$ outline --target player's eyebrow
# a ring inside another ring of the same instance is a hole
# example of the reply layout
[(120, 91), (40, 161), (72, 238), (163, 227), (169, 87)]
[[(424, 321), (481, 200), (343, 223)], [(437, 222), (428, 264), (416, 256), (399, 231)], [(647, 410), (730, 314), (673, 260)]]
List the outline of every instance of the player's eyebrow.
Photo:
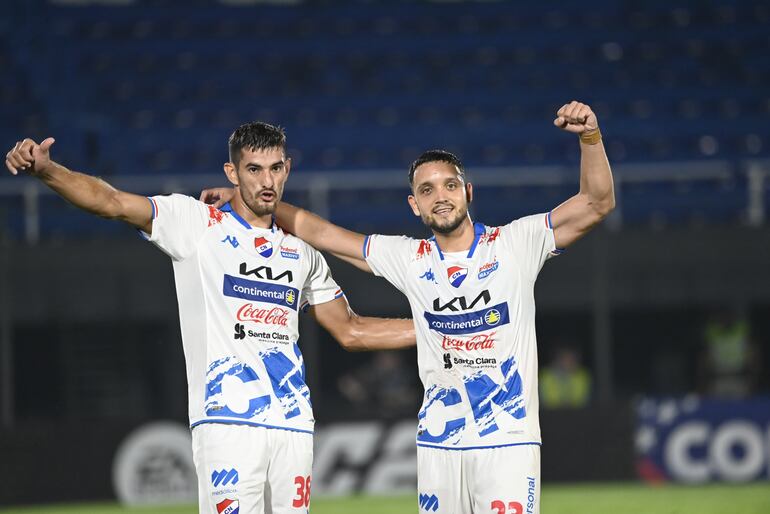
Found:
[[(254, 167), (258, 169), (262, 169), (264, 167), (259, 163), (253, 162), (249, 162), (244, 165), (247, 167)], [(286, 161), (282, 159), (281, 159), (267, 166), (269, 168), (271, 168), (280, 165), (284, 165)]]
[(463, 175), (459, 174), (459, 173), (453, 176), (444, 178), (439, 178), (434, 182), (433, 180), (429, 179), (416, 183), (414, 187), (418, 188), (422, 187), (426, 185), (433, 186), (436, 182), (445, 184), (454, 181), (458, 181), (464, 183)]

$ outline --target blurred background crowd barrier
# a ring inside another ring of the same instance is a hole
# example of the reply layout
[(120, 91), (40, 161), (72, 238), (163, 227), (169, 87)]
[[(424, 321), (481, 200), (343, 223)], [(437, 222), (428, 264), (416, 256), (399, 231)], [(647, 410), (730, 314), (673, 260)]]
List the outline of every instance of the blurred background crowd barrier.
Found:
[[(770, 5), (760, 0), (541, 2), (434, 2), (21, 0), (4, 3), (0, 24), (0, 143), (9, 150), (20, 138), (55, 136), (54, 159), (136, 193), (199, 192), (202, 187), (222, 185), (227, 136), (242, 122), (261, 120), (285, 126), (294, 163), (285, 198), (357, 231), (420, 235), (428, 233), (406, 206), (408, 164), (424, 150), (440, 146), (459, 154), (476, 189), (472, 217), (492, 226), (551, 209), (578, 190), (578, 142), (551, 126), (555, 110), (573, 98), (590, 104), (598, 115), (616, 182), (618, 208), (600, 228), (543, 269), (537, 288), (544, 480), (750, 481), (770, 479), (770, 295), (768, 207), (770, 194)], [(80, 213), (29, 178), (0, 178), (0, 504), (111, 498), (139, 501), (195, 499), (186, 427), (187, 392), (172, 271), (165, 256), (124, 226)], [(345, 353), (313, 322), (304, 318), (299, 332), (319, 427), (316, 443), (314, 493), (415, 491), (414, 421), (421, 395), (415, 351), (370, 355)], [(408, 317), (407, 301), (382, 281), (330, 258), (336, 278), (359, 314)]]

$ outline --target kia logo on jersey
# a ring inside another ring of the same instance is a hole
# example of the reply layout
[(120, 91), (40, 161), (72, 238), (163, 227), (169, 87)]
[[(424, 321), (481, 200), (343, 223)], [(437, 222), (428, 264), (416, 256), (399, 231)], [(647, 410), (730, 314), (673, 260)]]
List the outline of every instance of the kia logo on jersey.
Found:
[(273, 281), (279, 281), (284, 278), (290, 283), (293, 282), (293, 275), (291, 270), (287, 270), (274, 275), (271, 267), (263, 265), (250, 269), (249, 268), (247, 263), (244, 262), (240, 264), (239, 273), (244, 276), (254, 276), (258, 278)]
[(459, 287), (467, 276), (468, 272), (467, 268), (456, 266), (452, 266), (447, 269), (448, 278), (452, 286), (456, 288)]
[(488, 304), (491, 300), (491, 296), (489, 290), (485, 289), (469, 304), (465, 297), (456, 297), (444, 304), (441, 303), (441, 299), (439, 298), (434, 299), (433, 304), (433, 310), (439, 312), (446, 310), (455, 311), (463, 311), (474, 308), (479, 302), (483, 302), (484, 305)]
[(262, 256), (266, 258), (271, 256), (273, 251), (273, 247), (272, 243), (263, 237), (257, 237), (254, 241), (254, 245), (257, 252)]

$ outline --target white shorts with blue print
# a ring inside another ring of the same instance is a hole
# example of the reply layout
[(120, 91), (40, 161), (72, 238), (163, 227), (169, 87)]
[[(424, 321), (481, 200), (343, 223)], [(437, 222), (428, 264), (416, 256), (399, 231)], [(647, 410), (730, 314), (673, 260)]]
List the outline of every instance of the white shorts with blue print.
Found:
[(309, 509), (313, 447), (313, 434), (278, 429), (231, 424), (205, 423), (195, 426), (192, 432), (194, 460), (198, 477), (199, 505), (201, 514), (307, 514)]
[(418, 501), (420, 514), (539, 514), (540, 498), (540, 446), (535, 443), (505, 447), (464, 450), (451, 450), (418, 446)]

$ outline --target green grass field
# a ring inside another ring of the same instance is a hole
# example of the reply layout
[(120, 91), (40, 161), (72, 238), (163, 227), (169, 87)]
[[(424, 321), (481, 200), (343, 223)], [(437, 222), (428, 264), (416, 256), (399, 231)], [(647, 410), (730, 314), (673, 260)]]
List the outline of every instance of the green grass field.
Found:
[[(674, 486), (649, 487), (641, 484), (592, 484), (547, 486), (543, 489), (541, 510), (542, 514), (714, 514), (770, 514), (770, 482), (745, 485), (713, 485), (696, 487)], [(312, 514), (388, 514), (417, 513), (416, 498), (412, 496), (400, 497), (380, 497), (362, 496), (342, 498), (320, 498), (312, 500), (311, 509)], [(113, 504), (72, 504), (0, 509), (1, 514), (116, 514), (120, 513), (155, 514), (194, 514), (198, 511), (194, 506), (178, 507), (125, 509)]]

